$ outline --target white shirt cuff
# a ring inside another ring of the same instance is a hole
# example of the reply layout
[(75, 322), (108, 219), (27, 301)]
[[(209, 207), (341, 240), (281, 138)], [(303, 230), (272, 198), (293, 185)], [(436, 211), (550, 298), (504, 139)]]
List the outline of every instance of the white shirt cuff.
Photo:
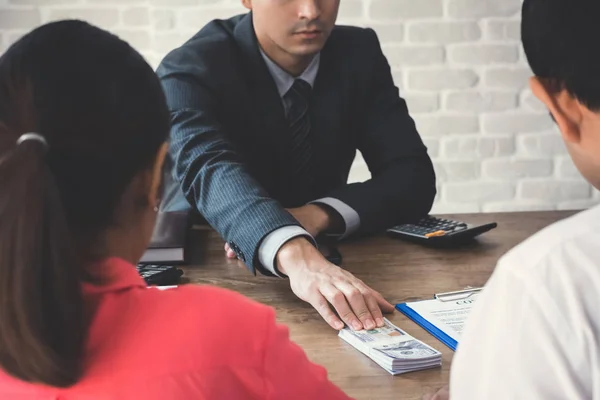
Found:
[(267, 235), (262, 241), (259, 247), (258, 256), (260, 263), (268, 270), (278, 277), (285, 277), (276, 269), (276, 257), (281, 247), (290, 240), (300, 236), (305, 236), (314, 242), (313, 238), (306, 230), (299, 226), (285, 226), (274, 231)]
[(334, 198), (329, 197), (316, 200), (311, 202), (313, 204), (318, 204), (320, 203), (328, 206), (334, 209), (341, 216), (344, 221), (345, 225), (345, 229), (343, 234), (341, 235), (340, 239), (343, 239), (355, 232), (359, 229), (360, 225), (360, 217), (358, 213), (352, 208), (343, 202), (339, 200)]

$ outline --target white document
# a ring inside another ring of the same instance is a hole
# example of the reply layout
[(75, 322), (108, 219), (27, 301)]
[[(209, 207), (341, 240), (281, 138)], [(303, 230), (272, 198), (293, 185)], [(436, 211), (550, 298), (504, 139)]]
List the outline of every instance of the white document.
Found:
[(455, 341), (459, 342), (460, 337), (470, 312), (479, 294), (474, 293), (465, 298), (447, 299), (444, 301), (436, 299), (407, 303), (405, 304), (419, 314), (424, 319), (438, 328)]

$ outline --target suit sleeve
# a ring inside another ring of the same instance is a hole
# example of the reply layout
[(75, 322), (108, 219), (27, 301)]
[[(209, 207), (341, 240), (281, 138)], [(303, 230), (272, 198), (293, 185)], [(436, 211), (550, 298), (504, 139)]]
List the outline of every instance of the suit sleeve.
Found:
[(359, 135), (358, 146), (371, 172), (372, 178), (366, 182), (346, 185), (329, 193), (329, 197), (336, 198), (356, 211), (360, 218), (359, 234), (374, 233), (403, 222), (420, 218), (430, 212), (436, 192), (434, 168), (414, 123), (409, 115), (406, 103), (399, 95), (399, 90), (394, 84), (389, 65), (381, 49), (380, 44), (374, 31), (367, 28), (364, 47), (364, 59), (369, 60), (369, 67), (364, 75), (367, 79), (365, 97), (363, 122)]
[(158, 71), (167, 99), (171, 114), (170, 156), (173, 161), (173, 178), (179, 183), (186, 198), (230, 245), (232, 249), (254, 274), (256, 269), (265, 274), (271, 274), (259, 262), (258, 251), (262, 240), (273, 231), (286, 226), (299, 226), (299, 222), (275, 200), (271, 198), (256, 180), (252, 177), (236, 152), (218, 117), (218, 98), (212, 93), (207, 71), (202, 68), (202, 61), (188, 56), (171, 55), (162, 63)]
[(289, 339), (289, 332), (287, 327), (275, 324), (274, 314), (270, 313), (268, 321), (268, 333), (266, 337), (264, 363), (265, 398), (271, 400), (300, 399), (313, 399), (346, 400), (351, 398), (329, 380), (325, 368), (311, 362), (301, 348)]

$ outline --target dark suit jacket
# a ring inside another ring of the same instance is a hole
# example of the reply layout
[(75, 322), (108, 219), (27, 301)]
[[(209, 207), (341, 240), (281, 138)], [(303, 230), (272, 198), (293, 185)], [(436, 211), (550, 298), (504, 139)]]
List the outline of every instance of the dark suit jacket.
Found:
[[(186, 43), (166, 56), (157, 71), (165, 90), (172, 117), (167, 179), (163, 209), (171, 210), (195, 207), (222, 236), (253, 272), (257, 269), (264, 272), (257, 260), (257, 251), (263, 238), (277, 228), (299, 224), (284, 208), (296, 207), (322, 197), (334, 197), (352, 207), (360, 217), (360, 234), (370, 234), (404, 221), (421, 217), (429, 212), (436, 192), (432, 163), (393, 81), (389, 66), (373, 29), (336, 26), (321, 53), (320, 68), (314, 85), (310, 113), (315, 164), (318, 173), (311, 191), (299, 194), (290, 178), (289, 152), (290, 134), (285, 118), (283, 105), (275, 84), (261, 56), (250, 13), (225, 20), (212, 21)], [(348, 175), (357, 149), (361, 151), (372, 174), (372, 179), (363, 183), (347, 184)]]

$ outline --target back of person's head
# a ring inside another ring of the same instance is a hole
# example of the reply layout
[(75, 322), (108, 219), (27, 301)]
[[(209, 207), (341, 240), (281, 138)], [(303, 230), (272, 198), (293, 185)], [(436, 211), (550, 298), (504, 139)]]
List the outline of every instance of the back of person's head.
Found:
[(524, 0), (522, 11), (522, 41), (527, 58), (535, 76), (530, 82), (533, 93), (547, 106), (558, 125), (567, 146), (575, 163), (584, 176), (597, 187), (600, 187), (600, 48), (597, 41), (600, 36), (600, 3), (596, 0)]
[[(106, 244), (106, 232), (136, 220), (144, 225), (130, 228), (148, 241), (148, 215), (154, 207), (145, 195), (157, 190), (155, 179), (158, 160), (164, 152), (169, 126), (168, 110), (159, 82), (152, 69), (136, 51), (115, 36), (81, 21), (60, 21), (37, 28), (10, 47), (0, 60), (0, 369), (21, 380), (65, 388), (77, 382), (83, 371), (83, 350), (87, 330), (80, 284), (91, 278), (84, 267), (97, 259), (112, 255)], [(142, 213), (136, 217), (124, 217), (134, 211)], [(27, 133), (34, 133), (41, 136), (22, 136)]]

